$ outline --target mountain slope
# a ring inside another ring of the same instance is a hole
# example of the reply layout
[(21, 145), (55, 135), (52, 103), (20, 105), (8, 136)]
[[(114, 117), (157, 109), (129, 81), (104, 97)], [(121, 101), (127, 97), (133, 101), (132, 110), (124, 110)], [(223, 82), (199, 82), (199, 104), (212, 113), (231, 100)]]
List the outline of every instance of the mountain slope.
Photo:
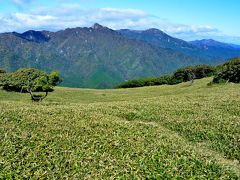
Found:
[(27, 40), (30, 41), (39, 43), (46, 42), (50, 39), (48, 35), (47, 37), (44, 33), (44, 32), (30, 30), (28, 31), (27, 31), (21, 34), (16, 32), (13, 32), (14, 35)]
[(240, 49), (240, 46), (232, 44), (224, 43), (216, 41), (212, 39), (204, 39), (200, 40), (197, 40), (188, 42), (196, 46), (203, 48), (206, 47), (204, 48), (209, 47), (221, 48), (236, 49)]
[(187, 42), (170, 36), (160, 30), (156, 29), (150, 29), (143, 31), (137, 31), (126, 29), (122, 29), (124, 30), (118, 30), (119, 33), (130, 39), (140, 40), (151, 44), (158, 47), (167, 48), (180, 52), (195, 58), (201, 59), (201, 62), (209, 64), (216, 64), (221, 63), (226, 59), (228, 59), (234, 57), (240, 56), (240, 46), (236, 45), (223, 43), (212, 40), (206, 40)]
[(152, 28), (147, 30), (141, 31), (125, 29), (119, 30), (117, 31), (126, 37), (133, 39), (141, 40), (149, 43), (155, 46), (161, 47), (163, 48), (167, 48), (179, 50), (180, 48), (185, 49), (183, 48), (190, 49), (198, 48), (193, 45), (187, 42), (180, 39), (175, 38), (170, 36), (162, 31), (161, 30)]
[(7, 69), (10, 72), (22, 67), (35, 67), (47, 71), (54, 70), (58, 70), (64, 79), (63, 86), (80, 87), (85, 87), (100, 88), (111, 87), (125, 80), (142, 77), (151, 76), (156, 76), (170, 72), (181, 66), (200, 63), (199, 61), (183, 54), (172, 50), (156, 47), (141, 41), (131, 40), (123, 36), (119, 33), (96, 23), (92, 28), (76, 28), (55, 32), (41, 31), (43, 32), (29, 31), (20, 35), (15, 33), (5, 33), (0, 35), (0, 67)]
[(206, 48), (198, 45), (174, 38), (157, 29), (151, 29), (144, 31), (121, 30), (117, 31), (102, 26), (98, 24), (94, 24), (91, 28), (69, 28), (58, 32), (40, 31), (35, 31), (31, 30), (21, 34), (17, 32), (0, 34), (0, 67), (10, 72), (25, 67), (34, 67), (48, 72), (52, 70), (58, 70), (64, 79), (63, 86), (101, 88), (112, 87), (121, 82), (127, 80), (151, 76), (157, 76), (173, 72), (176, 69), (183, 66), (197, 64), (218, 64), (224, 62), (226, 58), (234, 57), (240, 54), (239, 50), (234, 48), (234, 52), (231, 48)]

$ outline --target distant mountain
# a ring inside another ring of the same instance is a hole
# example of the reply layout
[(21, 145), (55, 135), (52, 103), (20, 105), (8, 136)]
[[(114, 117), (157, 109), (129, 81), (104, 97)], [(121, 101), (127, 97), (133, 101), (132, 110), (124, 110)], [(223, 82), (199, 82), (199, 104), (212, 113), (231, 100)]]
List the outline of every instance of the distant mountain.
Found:
[[(0, 34), (0, 67), (10, 72), (25, 67), (34, 67), (48, 72), (52, 70), (58, 70), (64, 79), (63, 86), (76, 87), (101, 88), (108, 88), (114, 86), (120, 82), (127, 80), (151, 76), (157, 76), (172, 72), (176, 69), (183, 66), (197, 64), (216, 64), (224, 62), (226, 58), (235, 57), (236, 52), (240, 55), (239, 50), (221, 49), (224, 53), (225, 50), (230, 53), (225, 54), (217, 50), (209, 51), (209, 54), (214, 51), (215, 55), (208, 56), (208, 53), (203, 53), (206, 49), (205, 47), (174, 38), (156, 29), (151, 29), (144, 31), (139, 31), (123, 30), (115, 31), (106, 27), (102, 26), (98, 24), (94, 24), (91, 28), (70, 28), (56, 32), (42, 31), (35, 31), (31, 30), (24, 33), (4, 33)], [(224, 54), (223, 58), (220, 54)]]
[(204, 40), (199, 40), (188, 42), (198, 47), (201, 51), (202, 53), (207, 55), (211, 58), (225, 59), (233, 57), (239, 57), (240, 55), (240, 46), (236, 45), (219, 42), (211, 39), (202, 39)]
[(132, 39), (134, 39), (144, 41), (149, 43), (155, 46), (177, 50), (184, 49), (196, 49), (197, 47), (183, 40), (172, 37), (160, 30), (152, 28), (147, 30), (141, 31), (125, 29), (119, 30), (117, 31), (126, 37)]
[(47, 71), (54, 70), (58, 70), (64, 79), (63, 86), (100, 88), (111, 87), (123, 81), (136, 78), (150, 76), (157, 76), (171, 72), (177, 68), (186, 65), (199, 63), (199, 61), (181, 53), (169, 49), (159, 48), (144, 42), (135, 40), (131, 40), (123, 36), (119, 33), (111, 29), (97, 24), (89, 28), (78, 28), (68, 29), (56, 32), (52, 32), (44, 31), (40, 32), (36, 31), (28, 31), (22, 34), (12, 33), (6, 33), (0, 34), (0, 67), (9, 71), (13, 71), (22, 67), (35, 67)]
[(46, 42), (50, 39), (48, 35), (44, 34), (47, 32), (42, 31), (44, 32), (30, 30), (21, 34), (19, 33), (13, 32), (14, 35), (29, 41), (35, 42), (39, 43)]
[(233, 48), (240, 49), (240, 45), (230, 44)]
[(197, 40), (188, 42), (190, 43), (197, 46), (201, 48), (219, 48), (234, 49), (240, 49), (240, 45), (237, 45), (225, 43), (219, 42), (212, 39), (204, 39), (200, 40)]
[(212, 40), (204, 40), (187, 42), (183, 40), (172, 37), (168, 35), (162, 31), (157, 29), (150, 29), (142, 31), (131, 30), (127, 29), (118, 30), (118, 32), (130, 39), (139, 40), (146, 42), (158, 47), (167, 48), (183, 53), (192, 57), (201, 59), (201, 61), (208, 64), (212, 64), (221, 63), (223, 60), (228, 59), (234, 57), (240, 56), (240, 46), (236, 45), (223, 43)]

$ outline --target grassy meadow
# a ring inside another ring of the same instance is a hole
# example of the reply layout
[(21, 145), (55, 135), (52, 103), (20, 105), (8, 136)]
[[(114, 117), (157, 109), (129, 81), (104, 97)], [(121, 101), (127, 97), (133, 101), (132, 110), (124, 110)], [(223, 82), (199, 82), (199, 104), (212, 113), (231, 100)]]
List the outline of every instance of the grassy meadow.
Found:
[(188, 82), (177, 85), (156, 86), (131, 89), (120, 89), (104, 90), (57, 88), (41, 103), (31, 102), (29, 95), (4, 91), (0, 90), (0, 179), (140, 179), (240, 179), (240, 84), (230, 84), (207, 86), (212, 78), (205, 78), (194, 82), (191, 87)]

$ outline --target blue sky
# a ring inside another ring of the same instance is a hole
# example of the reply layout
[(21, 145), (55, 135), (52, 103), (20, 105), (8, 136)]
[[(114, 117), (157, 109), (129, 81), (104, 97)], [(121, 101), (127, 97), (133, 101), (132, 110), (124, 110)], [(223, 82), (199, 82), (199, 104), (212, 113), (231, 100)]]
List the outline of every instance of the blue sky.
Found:
[(0, 0), (0, 32), (14, 31), (21, 32), (31, 29), (38, 30), (49, 30), (54, 31), (70, 27), (89, 26), (96, 22), (114, 29), (126, 28), (133, 29), (139, 29), (158, 28), (173, 36), (187, 40), (191, 40), (207, 38), (212, 38), (221, 41), (240, 44), (240, 23), (239, 18), (240, 0)]

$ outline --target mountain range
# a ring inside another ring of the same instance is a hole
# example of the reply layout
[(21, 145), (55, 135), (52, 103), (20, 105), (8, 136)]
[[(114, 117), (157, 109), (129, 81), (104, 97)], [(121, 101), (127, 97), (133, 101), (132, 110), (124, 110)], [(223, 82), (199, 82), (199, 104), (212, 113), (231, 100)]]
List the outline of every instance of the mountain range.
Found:
[(232, 57), (240, 56), (239, 55), (240, 46), (236, 45), (219, 42), (211, 39), (207, 39), (192, 41), (188, 42), (183, 40), (172, 37), (168, 35), (160, 30), (156, 29), (150, 29), (143, 31), (137, 31), (126, 29), (122, 29), (124, 30), (118, 30), (121, 34), (128, 38), (132, 39), (139, 40), (149, 43), (157, 47), (166, 48), (168, 48), (192, 57), (196, 59), (201, 59), (201, 63), (205, 63), (208, 64), (213, 65), (217, 63), (221, 63), (222, 61)]
[(143, 31), (130, 30), (126, 29), (120, 30), (114, 30), (95, 23), (92, 27), (76, 28), (70, 28), (56, 32), (31, 30), (23, 33), (12, 32), (0, 34), (0, 68), (4, 69), (10, 72), (26, 67), (34, 67), (48, 72), (52, 70), (57, 70), (64, 79), (63, 86), (74, 87), (103, 88), (107, 88), (112, 87), (123, 81), (137, 78), (163, 75), (172, 72), (178, 68), (184, 66), (198, 64), (204, 64), (215, 65), (223, 62), (230, 58), (240, 56), (240, 46), (236, 45), (223, 43), (212, 40), (202, 40), (189, 42), (179, 39), (170, 36), (158, 29), (150, 29)]

